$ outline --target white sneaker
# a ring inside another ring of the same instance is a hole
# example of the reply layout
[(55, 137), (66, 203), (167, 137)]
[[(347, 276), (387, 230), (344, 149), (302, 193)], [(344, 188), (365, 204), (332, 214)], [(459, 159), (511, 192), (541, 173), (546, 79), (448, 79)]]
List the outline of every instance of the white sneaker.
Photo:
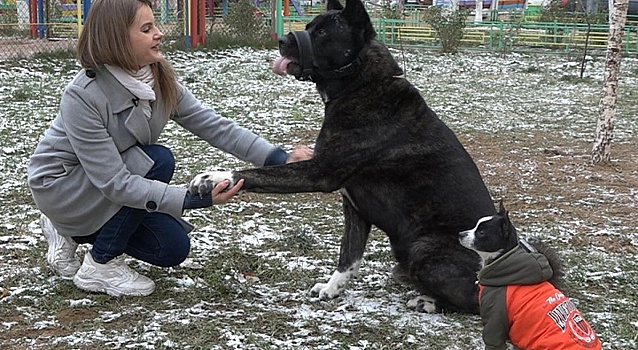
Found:
[(78, 244), (74, 242), (72, 238), (59, 235), (58, 232), (53, 225), (48, 217), (42, 214), (40, 220), (43, 233), (47, 240), (48, 244), (47, 261), (50, 267), (63, 279), (71, 280), (80, 268), (80, 263), (76, 255), (76, 251)]
[(124, 259), (124, 254), (104, 264), (96, 263), (92, 257), (91, 253), (87, 251), (82, 265), (79, 271), (74, 276), (73, 281), (76, 286), (81, 289), (92, 292), (102, 292), (114, 296), (128, 295), (129, 296), (146, 296), (151, 294), (155, 290), (155, 285), (153, 281), (147, 277), (129, 268)]

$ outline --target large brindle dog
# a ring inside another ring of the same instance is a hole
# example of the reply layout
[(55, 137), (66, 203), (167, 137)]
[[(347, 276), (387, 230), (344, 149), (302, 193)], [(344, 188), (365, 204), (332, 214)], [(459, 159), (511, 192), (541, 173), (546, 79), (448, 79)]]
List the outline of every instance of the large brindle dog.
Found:
[(207, 172), (195, 177), (189, 186), (192, 193), (207, 193), (222, 179), (245, 179), (243, 190), (263, 193), (342, 192), (345, 223), (338, 265), (329, 282), (315, 284), (311, 292), (324, 299), (334, 298), (344, 291), (349, 280), (357, 275), (372, 224), (384, 231), (389, 238), (393, 253), (398, 263), (394, 271), (395, 277), (418, 291), (420, 296), (409, 301), (408, 306), (424, 312), (455, 312), (478, 313), (476, 277), (480, 266), (479, 255), (459, 244), (458, 233), (474, 226), (478, 219), (495, 213), (493, 202), (475, 164), (455, 135), (428, 106), (416, 88), (404, 78), (402, 70), (386, 47), (375, 39), (376, 34), (361, 0), (347, 0), (345, 8), (336, 0), (328, 0), (327, 11), (313, 19), (303, 31), (290, 33), (279, 40), (281, 56), (272, 67), (277, 74), (289, 74), (300, 80), (314, 82), (325, 104), (324, 121), (316, 141), (314, 157), (310, 160), (278, 166), (229, 172)]

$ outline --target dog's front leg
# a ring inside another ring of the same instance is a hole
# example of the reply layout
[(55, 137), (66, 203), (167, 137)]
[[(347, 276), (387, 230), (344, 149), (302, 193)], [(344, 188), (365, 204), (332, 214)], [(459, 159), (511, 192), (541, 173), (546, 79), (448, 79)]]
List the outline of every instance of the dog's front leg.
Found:
[(189, 190), (195, 194), (206, 194), (212, 191), (216, 184), (224, 180), (230, 180), (232, 186), (241, 179), (245, 179), (241, 190), (250, 192), (271, 193), (334, 192), (340, 188), (345, 178), (350, 175), (351, 167), (343, 167), (336, 171), (336, 162), (331, 163), (329, 167), (322, 164), (317, 157), (310, 160), (260, 168), (255, 168), (229, 172), (219, 171), (204, 172), (196, 176), (190, 183)]
[(311, 295), (318, 295), (320, 299), (331, 299), (339, 296), (346, 286), (349, 280), (357, 276), (371, 227), (358, 213), (346, 192), (342, 189), (343, 197), (343, 206), (345, 226), (341, 244), (339, 262), (336, 270), (327, 283), (317, 283), (311, 290)]

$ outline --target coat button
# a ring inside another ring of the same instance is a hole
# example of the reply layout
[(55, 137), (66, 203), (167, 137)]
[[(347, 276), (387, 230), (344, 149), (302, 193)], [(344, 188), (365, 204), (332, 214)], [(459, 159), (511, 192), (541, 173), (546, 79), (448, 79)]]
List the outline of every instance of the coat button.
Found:
[(155, 211), (157, 209), (157, 205), (154, 201), (150, 201), (146, 203), (146, 207), (148, 211)]
[(86, 76), (90, 78), (94, 78), (96, 77), (96, 73), (92, 70), (91, 69), (87, 69), (85, 73)]

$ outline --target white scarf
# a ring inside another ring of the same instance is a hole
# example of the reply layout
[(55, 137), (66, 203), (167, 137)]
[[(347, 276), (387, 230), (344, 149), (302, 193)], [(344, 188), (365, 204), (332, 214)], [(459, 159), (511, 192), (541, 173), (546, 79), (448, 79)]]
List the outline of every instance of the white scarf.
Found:
[(150, 102), (155, 101), (156, 97), (153, 87), (155, 80), (149, 65), (143, 67), (136, 72), (126, 71), (119, 67), (109, 65), (105, 65), (108, 71), (129, 91), (139, 99), (136, 105), (139, 105), (142, 109), (146, 118), (151, 119), (151, 109)]

